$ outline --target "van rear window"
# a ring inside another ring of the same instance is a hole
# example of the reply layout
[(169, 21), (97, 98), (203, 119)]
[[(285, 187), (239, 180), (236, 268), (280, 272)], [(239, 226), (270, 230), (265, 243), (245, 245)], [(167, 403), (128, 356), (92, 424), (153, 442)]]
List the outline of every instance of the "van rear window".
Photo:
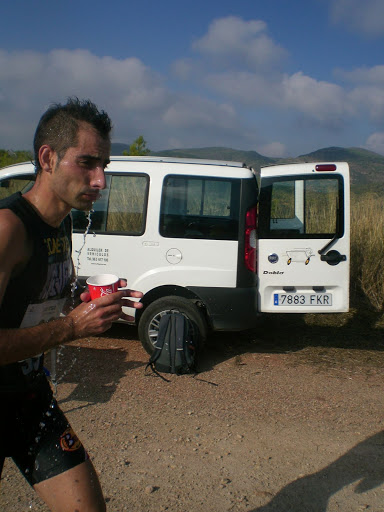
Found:
[(164, 179), (160, 219), (160, 234), (165, 237), (180, 238), (226, 240), (238, 240), (240, 180), (205, 177), (175, 176), (169, 175)]
[(342, 176), (323, 174), (306, 177), (289, 177), (263, 178), (260, 196), (260, 212), (264, 212), (259, 217), (259, 238), (331, 238), (335, 236), (342, 236), (344, 229), (343, 221), (344, 215), (344, 202)]

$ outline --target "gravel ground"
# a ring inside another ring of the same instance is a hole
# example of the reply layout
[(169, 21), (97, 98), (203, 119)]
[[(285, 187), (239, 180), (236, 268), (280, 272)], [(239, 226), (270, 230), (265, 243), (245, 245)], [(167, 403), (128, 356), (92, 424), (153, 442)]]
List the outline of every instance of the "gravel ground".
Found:
[[(211, 335), (197, 376), (168, 376), (170, 383), (144, 370), (148, 358), (138, 341), (136, 328), (117, 325), (104, 337), (81, 340), (62, 348), (58, 364), (60, 381), (57, 393), (58, 400), (90, 453), (99, 475), (110, 512), (134, 511), (141, 512), (223, 512), (230, 511), (275, 512), (353, 512), (357, 511), (384, 512), (384, 444), (383, 411), (384, 355), (382, 339), (383, 327), (371, 318), (355, 320), (352, 315), (309, 316), (298, 319), (287, 316), (267, 318), (259, 329), (241, 333)], [(5, 512), (48, 511), (30, 489), (9, 459), (4, 469), (0, 493), (0, 511)]]

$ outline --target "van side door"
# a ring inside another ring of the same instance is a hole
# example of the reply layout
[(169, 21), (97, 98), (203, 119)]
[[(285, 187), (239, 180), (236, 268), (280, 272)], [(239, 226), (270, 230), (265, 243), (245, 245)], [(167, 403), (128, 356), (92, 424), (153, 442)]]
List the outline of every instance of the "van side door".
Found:
[(261, 169), (257, 251), (258, 255), (258, 310), (264, 312), (298, 312), (303, 313), (348, 311), (349, 303), (350, 214), (349, 205), (349, 168), (347, 163), (305, 163), (303, 164), (281, 165)]

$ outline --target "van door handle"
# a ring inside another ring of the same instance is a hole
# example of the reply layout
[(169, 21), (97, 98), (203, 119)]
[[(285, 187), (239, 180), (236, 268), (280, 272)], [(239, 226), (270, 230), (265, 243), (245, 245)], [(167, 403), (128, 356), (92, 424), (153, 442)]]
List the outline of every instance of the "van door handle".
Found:
[(332, 250), (327, 253), (320, 256), (321, 261), (325, 261), (330, 265), (336, 265), (340, 263), (341, 261), (345, 261), (347, 260), (347, 256), (345, 255), (341, 255), (338, 251), (334, 250)]

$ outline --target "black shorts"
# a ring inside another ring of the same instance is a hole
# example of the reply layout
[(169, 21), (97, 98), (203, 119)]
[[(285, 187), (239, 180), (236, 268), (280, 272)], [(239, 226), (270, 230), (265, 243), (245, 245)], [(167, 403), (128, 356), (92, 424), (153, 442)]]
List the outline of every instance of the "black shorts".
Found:
[(88, 459), (87, 453), (68, 422), (53, 396), (48, 383), (37, 391), (26, 393), (0, 393), (0, 409), (1, 413), (0, 426), (0, 474), (5, 457), (11, 457), (29, 483), (33, 485), (59, 474), (78, 465)]

